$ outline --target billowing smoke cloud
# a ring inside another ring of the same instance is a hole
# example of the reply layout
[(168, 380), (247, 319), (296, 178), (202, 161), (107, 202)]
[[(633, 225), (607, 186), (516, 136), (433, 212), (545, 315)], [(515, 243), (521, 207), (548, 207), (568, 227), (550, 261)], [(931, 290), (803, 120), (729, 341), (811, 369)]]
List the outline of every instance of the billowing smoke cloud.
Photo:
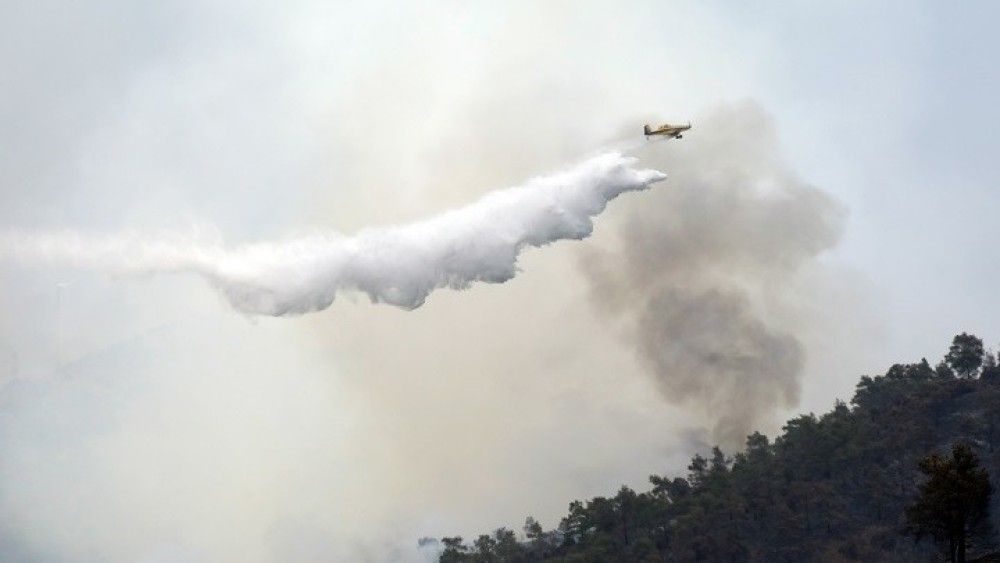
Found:
[(494, 192), (475, 203), (421, 222), (396, 227), (365, 230), (354, 236), (318, 235), (277, 243), (262, 243), (229, 250), (222, 246), (136, 238), (87, 239), (75, 234), (39, 235), (10, 234), (0, 239), (0, 254), (126, 273), (192, 272), (201, 275), (219, 290), (234, 308), (245, 313), (277, 316), (302, 314), (328, 308), (339, 291), (350, 290), (364, 292), (371, 300), (409, 309), (421, 306), (431, 291), (445, 287), (462, 290), (474, 282), (501, 283), (516, 276), (518, 255), (525, 246), (539, 247), (563, 239), (584, 239), (594, 231), (591, 218), (604, 210), (608, 202), (624, 192), (642, 190), (667, 176), (655, 170), (634, 168), (635, 158), (611, 151), (592, 158), (567, 171), (530, 180), (524, 185)]
[(671, 171), (670, 189), (660, 190), (635, 211), (622, 228), (619, 248), (586, 250), (583, 266), (592, 283), (592, 296), (601, 312), (624, 321), (628, 338), (667, 399), (694, 408), (712, 428), (712, 439), (729, 446), (738, 446), (749, 432), (768, 424), (778, 409), (797, 404), (804, 361), (804, 347), (796, 335), (796, 316), (803, 314), (797, 303), (805, 282), (799, 274), (839, 240), (845, 214), (842, 207), (820, 190), (801, 180), (781, 162), (772, 119), (754, 104), (716, 110), (695, 121), (695, 130), (665, 151), (658, 148), (648, 151), (651, 164)]

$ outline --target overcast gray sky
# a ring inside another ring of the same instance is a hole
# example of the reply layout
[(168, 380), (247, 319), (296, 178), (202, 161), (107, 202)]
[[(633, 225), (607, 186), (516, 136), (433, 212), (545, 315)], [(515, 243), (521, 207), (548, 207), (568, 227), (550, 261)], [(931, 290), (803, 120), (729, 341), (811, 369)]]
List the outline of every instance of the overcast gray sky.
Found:
[[(764, 156), (842, 206), (846, 213), (839, 241), (784, 278), (736, 273), (764, 320), (799, 334), (806, 358), (796, 403), (775, 402), (771, 433), (790, 412), (829, 409), (836, 397), (848, 399), (859, 374), (881, 372), (893, 362), (940, 358), (951, 336), (965, 329), (1000, 344), (1000, 316), (994, 315), (999, 196), (997, 39), (991, 28), (1000, 11), (994, 3), (784, 2), (765, 7), (726, 2), (368, 3), (363, 7), (304, 1), (276, 4), (215, 1), (71, 3), (44, 0), (0, 2), (0, 228), (25, 232), (75, 231), (96, 234), (208, 231), (235, 245), (323, 228), (343, 232), (426, 217), (589, 155), (644, 119), (692, 119), (692, 167), (676, 160), (684, 151), (642, 157), (680, 178), (717, 178), (701, 147)], [(343, 297), (328, 311), (295, 319), (252, 319), (237, 314), (198, 280), (185, 277), (120, 278), (62, 268), (0, 264), (0, 549), (27, 560), (223, 561), (413, 560), (416, 538), (519, 525), (529, 513), (553, 527), (570, 500), (608, 493), (624, 482), (641, 487), (648, 473), (677, 471), (704, 441), (717, 413), (665, 398), (628, 343), (628, 329), (603, 318), (579, 262), (586, 247), (613, 253), (632, 219), (655, 225), (669, 196), (633, 193), (612, 203), (590, 240), (527, 251), (515, 281), (434, 295), (412, 313)], [(763, 151), (743, 129), (727, 144), (711, 145), (713, 115), (749, 103), (774, 146)]]

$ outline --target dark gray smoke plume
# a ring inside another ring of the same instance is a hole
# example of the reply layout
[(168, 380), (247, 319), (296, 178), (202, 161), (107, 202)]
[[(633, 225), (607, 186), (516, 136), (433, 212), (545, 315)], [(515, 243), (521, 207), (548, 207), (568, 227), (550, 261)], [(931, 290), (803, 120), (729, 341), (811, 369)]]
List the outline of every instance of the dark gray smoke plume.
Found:
[(804, 361), (804, 347), (796, 336), (799, 291), (804, 283), (799, 274), (838, 241), (846, 214), (842, 207), (821, 191), (800, 179), (781, 162), (772, 119), (753, 103), (718, 109), (695, 120), (695, 127), (683, 140), (652, 144), (642, 152), (645, 162), (669, 173), (668, 183), (635, 209), (622, 228), (618, 247), (585, 251), (582, 264), (592, 284), (592, 295), (601, 313), (624, 323), (625, 333), (667, 399), (693, 409), (712, 426), (712, 439), (731, 447), (741, 444), (748, 433), (769, 423), (777, 410), (797, 404)]

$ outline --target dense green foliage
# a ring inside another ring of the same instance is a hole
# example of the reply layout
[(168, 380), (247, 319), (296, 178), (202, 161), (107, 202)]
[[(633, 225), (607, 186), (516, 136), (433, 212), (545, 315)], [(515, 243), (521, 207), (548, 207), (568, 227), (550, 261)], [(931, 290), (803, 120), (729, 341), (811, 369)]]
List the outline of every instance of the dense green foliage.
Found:
[[(994, 480), (1000, 475), (1000, 392), (996, 359), (984, 350), (980, 339), (964, 334), (957, 336), (945, 360), (933, 369), (927, 361), (892, 366), (883, 376), (861, 377), (850, 405), (840, 402), (823, 416), (802, 415), (789, 421), (774, 442), (758, 432), (748, 437), (745, 450), (729, 457), (716, 447), (707, 457), (695, 455), (685, 477), (650, 476), (651, 489), (641, 493), (624, 486), (613, 496), (572, 502), (558, 529), (544, 532), (532, 518), (526, 523), (524, 539), (518, 541), (513, 531), (504, 528), (478, 538), (469, 546), (459, 536), (442, 540), (441, 562), (762, 561), (938, 561), (944, 553), (933, 539), (933, 509), (924, 514), (928, 528), (916, 528), (922, 486), (935, 477), (926, 471), (933, 452), (951, 452), (953, 444), (966, 443)], [(992, 521), (1000, 511), (982, 500), (984, 517), (970, 554), (971, 558), (992, 548)], [(907, 527), (907, 507), (912, 519)]]

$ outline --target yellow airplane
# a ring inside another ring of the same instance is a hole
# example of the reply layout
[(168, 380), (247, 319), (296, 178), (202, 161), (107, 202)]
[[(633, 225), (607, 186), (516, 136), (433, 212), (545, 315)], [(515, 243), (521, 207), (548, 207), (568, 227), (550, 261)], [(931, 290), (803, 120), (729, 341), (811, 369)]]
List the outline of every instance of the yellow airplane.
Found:
[(680, 125), (664, 124), (654, 129), (647, 124), (644, 128), (644, 133), (647, 138), (651, 136), (664, 136), (668, 138), (674, 138), (679, 139), (683, 138), (682, 133), (690, 129), (691, 125), (690, 122), (684, 125)]

